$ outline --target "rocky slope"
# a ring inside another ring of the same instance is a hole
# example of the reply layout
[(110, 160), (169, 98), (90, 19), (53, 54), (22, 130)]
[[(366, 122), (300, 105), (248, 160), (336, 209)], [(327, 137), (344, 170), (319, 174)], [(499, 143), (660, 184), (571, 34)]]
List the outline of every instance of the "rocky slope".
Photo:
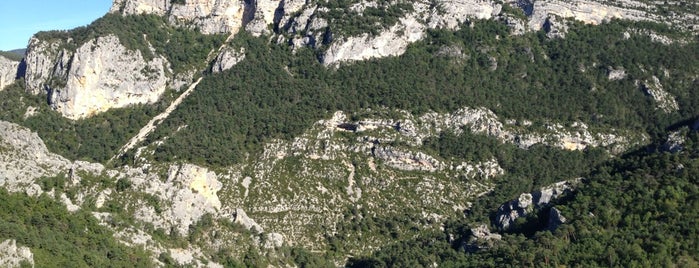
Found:
[[(319, 121), (303, 134), (290, 141), (277, 140), (267, 144), (260, 155), (244, 164), (216, 171), (189, 164), (159, 164), (148, 160), (148, 155), (159, 146), (157, 142), (137, 150), (135, 167), (106, 168), (99, 164), (78, 161), (72, 162), (49, 152), (37, 135), (18, 125), (1, 122), (0, 171), (5, 188), (35, 195), (43, 193), (38, 180), (43, 177), (66, 176), (69, 181), (64, 190), (50, 189), (49, 193), (65, 204), (69, 210), (89, 209), (106, 226), (113, 226), (118, 219), (129, 218), (138, 223), (133, 227), (115, 229), (120, 240), (130, 245), (142, 245), (154, 253), (154, 258), (163, 253), (180, 256), (182, 264), (201, 264), (210, 260), (202, 252), (222, 247), (217, 241), (242, 241), (268, 251), (286, 245), (318, 250), (327, 250), (327, 239), (343, 228), (344, 220), (352, 210), (361, 208), (365, 217), (408, 215), (422, 223), (420, 229), (434, 230), (439, 228), (443, 220), (463, 212), (474, 199), (492, 190), (493, 179), (505, 173), (495, 158), (480, 162), (457, 162), (432, 155), (422, 148), (423, 141), (444, 132), (471, 131), (480, 135), (490, 135), (505, 143), (513, 143), (523, 148), (539, 143), (571, 150), (599, 145), (616, 151), (631, 145), (630, 141), (645, 139), (641, 136), (632, 138), (619, 135), (591, 133), (582, 126), (565, 127), (553, 125), (543, 132), (519, 126), (509, 119), (504, 123), (488, 109), (465, 108), (450, 114), (430, 113), (416, 117), (404, 111), (391, 112), (400, 117), (388, 118), (376, 116), (387, 112), (368, 110), (362, 114), (350, 116), (342, 112), (336, 112), (333, 117)], [(187, 248), (176, 248), (153, 237), (156, 231), (172, 236), (186, 237), (193, 234), (192, 227), (205, 217), (238, 224), (255, 235), (225, 231), (214, 241), (203, 241)], [(342, 233), (349, 236), (346, 246), (350, 252), (367, 253), (385, 243), (388, 238), (355, 231), (348, 234)], [(111, 186), (93, 183), (96, 179), (100, 181), (112, 181)], [(77, 196), (68, 197), (65, 192), (80, 192)], [(123, 208), (119, 211), (109, 210), (115, 206)]]

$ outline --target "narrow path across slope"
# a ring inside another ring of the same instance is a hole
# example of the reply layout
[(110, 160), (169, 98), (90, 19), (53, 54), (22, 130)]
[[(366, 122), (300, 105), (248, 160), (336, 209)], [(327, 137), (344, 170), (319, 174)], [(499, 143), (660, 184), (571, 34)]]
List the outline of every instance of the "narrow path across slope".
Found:
[[(201, 76), (197, 81), (190, 85), (190, 87), (184, 92), (162, 113), (156, 116), (152, 119), (140, 130), (138, 134), (130, 139), (119, 151), (116, 155), (109, 160), (110, 162), (124, 155), (127, 151), (131, 149), (139, 143), (145, 140), (148, 135), (153, 132), (160, 123), (169, 116), (186, 97), (191, 94), (203, 78)], [(230, 41), (236, 35), (232, 34), (227, 37), (226, 41), (217, 49), (211, 52), (208, 60), (211, 60), (212, 55), (211, 53), (219, 53), (225, 49)]]
[(110, 161), (114, 160), (124, 155), (127, 151), (131, 149), (139, 143), (143, 141), (147, 136), (155, 130), (156, 126), (160, 124), (163, 120), (167, 118), (187, 96), (191, 94), (203, 78), (204, 77), (200, 77), (197, 81), (190, 85), (188, 89), (180, 95), (177, 99), (173, 101), (170, 105), (165, 111), (151, 119), (139, 132), (136, 136), (132, 137), (119, 151)]

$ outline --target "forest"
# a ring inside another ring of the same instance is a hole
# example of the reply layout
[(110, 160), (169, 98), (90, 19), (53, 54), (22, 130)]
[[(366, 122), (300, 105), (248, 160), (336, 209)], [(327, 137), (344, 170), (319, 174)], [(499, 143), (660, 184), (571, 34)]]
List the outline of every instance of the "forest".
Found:
[[(554, 231), (545, 230), (547, 212), (529, 216), (522, 224), (528, 228), (505, 232), (502, 239), (491, 248), (468, 253), (464, 249), (464, 243), (471, 234), (470, 228), (477, 223), (494, 220), (482, 217), (493, 212), (498, 203), (488, 202), (493, 198), (503, 202), (499, 191), (477, 202), (466, 218), (453, 220), (445, 225), (445, 231), (426, 234), (390, 245), (371, 255), (358, 257), (349, 260), (348, 267), (428, 267), (434, 262), (443, 267), (556, 267), (560, 266), (605, 267), (696, 267), (699, 263), (699, 230), (699, 180), (699, 134), (695, 131), (689, 134), (685, 150), (677, 153), (661, 152), (654, 145), (605, 162), (590, 169), (583, 184), (571, 196), (555, 201), (553, 205), (564, 214), (569, 221)], [(456, 234), (459, 238), (449, 239), (449, 234)]]
[[(162, 161), (184, 160), (207, 166), (224, 166), (237, 163), (250, 154), (259, 151), (262, 143), (274, 138), (288, 139), (301, 133), (317, 120), (328, 117), (336, 110), (351, 112), (367, 108), (405, 109), (417, 115), (430, 111), (450, 112), (463, 107), (485, 107), (505, 118), (530, 120), (538, 124), (552, 121), (561, 123), (584, 122), (596, 129), (626, 129), (649, 133), (654, 139), (664, 135), (664, 129), (675, 122), (691, 118), (698, 113), (699, 96), (691, 93), (697, 82), (691, 76), (699, 69), (698, 42), (668, 46), (654, 42), (648, 36), (633, 36), (626, 40), (622, 34), (631, 24), (617, 21), (600, 26), (575, 25), (566, 39), (549, 39), (539, 32), (515, 37), (508, 35), (506, 26), (496, 22), (484, 21), (455, 32), (437, 30), (429, 32), (428, 38), (413, 45), (402, 56), (349, 64), (334, 70), (325, 69), (318, 63), (316, 51), (301, 48), (294, 56), (287, 45), (268, 45), (265, 40), (240, 33), (233, 41), (233, 46), (246, 47), (246, 60), (223, 73), (205, 77), (194, 93), (149, 138), (148, 144), (167, 136), (169, 140), (156, 149), (155, 159)], [(678, 112), (665, 113), (655, 108), (655, 104), (635, 83), (658, 76), (667, 90), (676, 97), (680, 107)], [(619, 82), (607, 79), (609, 68), (626, 67), (628, 76)], [(446, 47), (458, 47), (463, 53), (453, 56), (439, 54)], [(491, 71), (491, 59), (497, 60), (497, 68)], [(662, 76), (663, 70), (669, 70), (671, 79)], [(655, 25), (658, 31), (671, 31)], [(187, 128), (176, 132), (184, 124)]]

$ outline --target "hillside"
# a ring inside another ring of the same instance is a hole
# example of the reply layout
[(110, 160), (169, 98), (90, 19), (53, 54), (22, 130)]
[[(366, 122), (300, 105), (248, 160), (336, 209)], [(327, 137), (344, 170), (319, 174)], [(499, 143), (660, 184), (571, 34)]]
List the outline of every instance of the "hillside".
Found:
[(309, 1), (115, 0), (109, 13), (89, 25), (69, 31), (38, 32), (30, 41), (24, 57), (0, 57), (0, 195), (9, 210), (0, 223), (0, 265), (16, 266), (215, 267), (335, 267), (654, 266), (699, 266), (697, 240), (699, 128), (699, 6), (691, 1), (494, 1), (450, 0), (410, 1)]

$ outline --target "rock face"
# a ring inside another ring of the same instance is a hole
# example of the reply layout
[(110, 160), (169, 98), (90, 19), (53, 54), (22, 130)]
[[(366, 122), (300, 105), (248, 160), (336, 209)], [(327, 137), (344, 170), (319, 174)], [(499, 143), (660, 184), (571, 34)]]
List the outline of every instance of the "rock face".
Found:
[(401, 22), (375, 37), (368, 34), (356, 37), (350, 37), (345, 40), (339, 40), (333, 43), (323, 57), (322, 61), (324, 65), (336, 65), (340, 62), (362, 60), (391, 56), (396, 56), (404, 53), (408, 45), (423, 38), (424, 32), (426, 28), (414, 18), (404, 18)]
[(202, 32), (207, 34), (224, 33), (236, 33), (243, 25), (243, 15), (245, 8), (244, 1), (226, 1), (204, 0), (188, 0), (183, 4), (177, 4), (170, 1), (156, 0), (115, 0), (110, 10), (111, 13), (119, 13), (125, 16), (128, 15), (151, 14), (162, 16), (167, 16), (171, 23), (181, 25), (185, 25), (199, 28)]
[(543, 28), (548, 38), (565, 38), (568, 28), (567, 23), (556, 16), (550, 16), (544, 21)]
[(134, 15), (145, 13), (147, 14), (164, 15), (167, 10), (168, 10), (170, 5), (170, 1), (152, 0), (136, 0), (132, 1), (128, 0), (114, 0), (111, 8), (109, 12), (119, 12), (125, 15)]
[(45, 84), (49, 82), (53, 79), (55, 69), (64, 69), (64, 59), (67, 60), (63, 55), (67, 54), (67, 51), (59, 49), (64, 42), (60, 40), (41, 40), (34, 37), (30, 39), (25, 58), (25, 60), (27, 67), (25, 76), (26, 90), (33, 94), (47, 93)]
[(14, 82), (17, 77), (18, 67), (19, 69), (20, 62), (14, 61), (6, 58), (0, 55), (0, 91), (10, 84)]
[(157, 228), (162, 228), (167, 231), (174, 230), (180, 235), (187, 235), (189, 231), (189, 226), (195, 223), (206, 213), (216, 216), (221, 208), (221, 203), (217, 194), (223, 185), (217, 180), (216, 174), (205, 168), (188, 164), (180, 166), (171, 166), (165, 182), (151, 176), (143, 174), (122, 174), (123, 178), (131, 180), (134, 187), (154, 196), (161, 200), (166, 201), (170, 204), (159, 209), (151, 206), (141, 206), (134, 215), (140, 220), (151, 223)]
[(688, 128), (683, 128), (683, 129), (669, 133), (668, 137), (665, 143), (661, 146), (661, 150), (672, 153), (676, 153), (683, 150), (685, 146), (686, 140), (686, 135), (689, 130)]
[(245, 59), (245, 48), (240, 48), (239, 50), (229, 47), (225, 47), (219, 54), (216, 58), (212, 67), (212, 72), (217, 73), (222, 72), (231, 68), (238, 63)]
[[(575, 185), (579, 179), (559, 182), (549, 186), (541, 188), (540, 190), (530, 193), (522, 193), (519, 198), (508, 202), (499, 207), (496, 216), (496, 226), (503, 230), (509, 229), (515, 222), (518, 218), (523, 217), (537, 210), (545, 207), (554, 199), (573, 190)], [(559, 221), (565, 222), (565, 218), (559, 217)]]
[(256, 35), (266, 32), (269, 25), (274, 23), (278, 9), (287, 12), (294, 12), (294, 8), (299, 6), (295, 3), (287, 8), (284, 4), (291, 1), (268, 0), (250, 1), (236, 0), (232, 1), (210, 0), (187, 0), (182, 4), (164, 0), (115, 0), (110, 10), (111, 13), (118, 13), (123, 15), (146, 14), (152, 14), (167, 17), (172, 24), (200, 29), (202, 33), (211, 34), (229, 33), (234, 34), (244, 27), (248, 28)]
[(73, 56), (67, 74), (65, 87), (50, 88), (51, 104), (66, 117), (73, 119), (88, 117), (112, 108), (117, 108), (139, 103), (152, 103), (158, 100), (159, 96), (165, 91), (167, 82), (166, 71), (167, 61), (161, 57), (155, 57), (150, 61), (146, 61), (139, 51), (129, 51), (121, 44), (116, 36), (110, 35), (97, 38), (79, 47)]
[[(167, 12), (169, 20), (174, 23), (197, 27), (205, 34), (224, 33), (236, 33), (244, 24), (243, 18), (246, 7), (244, 1), (226, 1), (204, 0), (187, 0), (185, 4), (175, 4), (165, 3), (166, 6), (170, 6)], [(130, 13), (121, 13), (125, 15)]]
[(497, 18), (512, 26), (514, 34), (520, 34), (528, 30), (538, 30), (545, 27), (550, 37), (564, 37), (567, 30), (565, 19), (572, 19), (595, 25), (613, 19), (624, 19), (636, 21), (652, 21), (693, 26), (699, 18), (693, 14), (678, 14), (676, 18), (663, 21), (650, 11), (651, 7), (643, 3), (630, 0), (621, 1), (613, 5), (594, 0), (561, 1), (557, 0), (508, 0), (504, 4), (522, 8), (529, 18), (527, 22), (503, 13), (502, 2), (490, 0), (444, 0), (407, 2), (412, 7), (393, 25), (377, 25), (380, 31), (349, 36), (337, 31), (331, 13), (336, 12), (352, 13), (360, 16), (368, 6), (373, 8), (397, 4), (377, 1), (359, 1), (351, 5), (348, 10), (341, 8), (332, 9), (314, 0), (259, 0), (255, 1), (185, 0), (183, 4), (170, 1), (142, 0), (115, 0), (110, 12), (126, 15), (148, 13), (167, 17), (172, 24), (188, 27), (195, 27), (208, 34), (221, 33), (235, 34), (242, 28), (256, 36), (275, 33), (279, 43), (287, 42), (296, 48), (300, 46), (308, 46), (318, 49), (323, 46), (321, 60), (325, 66), (336, 66), (342, 63), (404, 54), (408, 45), (423, 38), (427, 29), (446, 29), (455, 30), (471, 20)]
[(239, 224), (246, 228), (247, 229), (252, 231), (256, 233), (261, 233), (264, 231), (262, 227), (253, 220), (247, 216), (243, 209), (237, 208), (233, 216), (234, 218), (234, 222)]
[[(547, 20), (552, 14), (564, 18), (571, 18), (589, 24), (597, 24), (614, 19), (624, 19), (637, 21), (644, 20), (654, 20), (654, 17), (650, 14), (640, 10), (631, 8), (626, 8), (610, 5), (606, 5), (598, 2), (587, 0), (566, 1), (552, 0), (543, 0), (539, 1), (533, 1), (532, 11), (529, 22), (529, 28), (533, 30), (538, 30), (542, 28)], [(623, 1), (629, 3), (630, 6), (646, 5), (632, 1)]]
[(28, 91), (34, 94), (47, 93), (52, 106), (66, 117), (72, 119), (78, 119), (88, 117), (112, 108), (117, 108), (139, 103), (154, 103), (166, 89), (169, 64), (163, 57), (155, 57), (147, 62), (139, 51), (129, 50), (122, 45), (117, 37), (112, 34), (89, 41), (82, 45), (73, 53), (61, 48), (61, 41), (45, 41), (35, 38), (31, 40), (26, 60), (27, 66), (26, 78)]
[[(459, 28), (461, 24), (471, 19), (489, 19), (499, 14), (501, 10), (501, 6), (490, 1), (448, 0), (440, 0), (437, 5), (430, 6), (421, 1), (412, 3), (414, 11), (399, 19), (399, 22), (376, 35), (364, 34), (357, 36), (339, 38), (334, 40), (322, 58), (322, 63), (327, 66), (336, 66), (340, 63), (399, 55), (404, 53), (408, 45), (422, 39), (427, 29), (435, 29), (439, 28), (455, 30)], [(299, 16), (296, 23), (300, 25), (311, 25), (318, 22), (311, 16), (305, 17)], [(307, 18), (307, 22), (297, 22)], [(316, 40), (319, 36), (310, 36)]]
[(656, 102), (657, 108), (667, 113), (673, 112), (679, 110), (678, 104), (674, 96), (669, 93), (670, 92), (665, 91), (660, 81), (656, 76), (652, 76), (651, 80), (647, 80), (640, 84), (640, 88), (650, 97)]
[(482, 224), (470, 229), (471, 233), (471, 236), (468, 242), (464, 243), (463, 248), (468, 252), (476, 252), (480, 250), (489, 248), (493, 246), (495, 242), (501, 240), (502, 236), (500, 234), (492, 233), (491, 232), (486, 224)]
[(8, 239), (1, 243), (0, 244), (0, 267), (20, 267), (24, 264), (28, 264), (34, 267), (33, 253), (31, 252), (30, 248), (26, 247), (17, 247), (15, 240)]
[(612, 67), (608, 68), (608, 80), (612, 81), (616, 81), (624, 79), (627, 76), (626, 71), (624, 68), (610, 68)]

